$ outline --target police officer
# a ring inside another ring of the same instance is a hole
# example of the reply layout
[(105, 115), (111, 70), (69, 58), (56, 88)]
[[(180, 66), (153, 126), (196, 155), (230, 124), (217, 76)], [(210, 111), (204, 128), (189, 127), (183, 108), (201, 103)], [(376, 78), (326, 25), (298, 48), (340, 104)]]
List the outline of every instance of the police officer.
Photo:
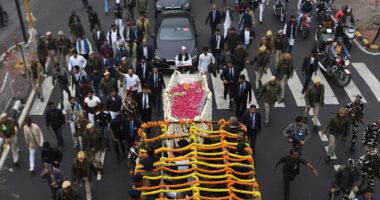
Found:
[(363, 116), (364, 118), (363, 108), (364, 110), (364, 105), (361, 101), (362, 97), (363, 96), (357, 95), (354, 101), (346, 105), (345, 108), (350, 117), (352, 121), (352, 132), (351, 147), (351, 151), (354, 151), (355, 149), (355, 144), (357, 140), (358, 135), (357, 131), (358, 131), (359, 122), (363, 123), (364, 119)]
[(300, 155), (302, 154), (302, 147), (304, 146), (305, 142), (310, 136), (310, 132), (308, 126), (308, 125), (303, 123), (303, 117), (301, 116), (297, 116), (295, 120), (296, 121), (291, 123), (283, 130), (283, 134), (287, 139), (288, 137), (289, 147), (291, 149), (297, 149)]
[(378, 153), (378, 149), (376, 148), (372, 148), (371, 150), (366, 153), (362, 156), (360, 158), (358, 163), (361, 170), (361, 173), (363, 177), (363, 184), (365, 184), (372, 189), (374, 189), (375, 185), (375, 176), (379, 178), (380, 162), (380, 156)]
[(375, 123), (369, 124), (368, 125), (365, 130), (363, 135), (362, 142), (363, 145), (367, 152), (370, 148), (378, 147), (377, 146), (380, 141), (380, 119), (378, 119)]

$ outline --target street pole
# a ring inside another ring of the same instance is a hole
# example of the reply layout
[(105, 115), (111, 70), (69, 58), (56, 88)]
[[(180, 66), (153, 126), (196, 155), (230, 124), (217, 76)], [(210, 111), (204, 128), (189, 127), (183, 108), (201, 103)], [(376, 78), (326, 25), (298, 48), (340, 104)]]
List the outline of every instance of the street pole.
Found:
[(22, 31), (25, 44), (28, 42), (27, 36), (26, 33), (24, 24), (22, 14), (21, 12), (19, 0), (15, 0), (16, 6), (17, 11), (21, 27)]

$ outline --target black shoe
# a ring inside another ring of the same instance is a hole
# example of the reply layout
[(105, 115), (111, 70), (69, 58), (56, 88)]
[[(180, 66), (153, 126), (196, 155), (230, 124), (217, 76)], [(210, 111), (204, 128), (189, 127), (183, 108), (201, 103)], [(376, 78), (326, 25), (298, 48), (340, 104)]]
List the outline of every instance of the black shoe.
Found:
[(318, 131), (318, 126), (316, 125), (314, 125), (313, 128), (314, 131)]
[(280, 101), (280, 103), (284, 103), (284, 99), (283, 97)]
[(302, 90), (302, 94), (306, 93), (305, 92), (305, 90)]
[(64, 104), (62, 102), (61, 104), (61, 110), (65, 109), (64, 108)]
[(19, 167), (19, 161), (15, 162), (14, 163), (14, 167)]
[(329, 163), (331, 160), (330, 156), (327, 156), (325, 159), (325, 163)]
[(103, 168), (99, 168), (98, 171), (102, 176), (104, 173), (104, 172)]
[(42, 96), (41, 101), (42, 102), (44, 102), (44, 98)]
[(259, 92), (259, 89), (256, 89), (255, 92), (256, 96)]
[(265, 127), (269, 127), (269, 123), (265, 123)]
[(259, 21), (261, 25), (263, 22), (263, 21)]
[(226, 96), (222, 97), (225, 99), (223, 100), (226, 100)]

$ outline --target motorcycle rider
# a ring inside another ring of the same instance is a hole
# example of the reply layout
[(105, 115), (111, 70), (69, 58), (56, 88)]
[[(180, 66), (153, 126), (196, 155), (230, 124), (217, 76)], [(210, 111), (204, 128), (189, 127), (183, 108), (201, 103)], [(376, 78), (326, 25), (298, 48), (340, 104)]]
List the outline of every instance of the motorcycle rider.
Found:
[(379, 175), (380, 169), (380, 156), (378, 153), (378, 149), (376, 148), (372, 148), (371, 150), (360, 157), (358, 165), (359, 165), (363, 179), (363, 184), (365, 184), (365, 187), (370, 187), (368, 188), (374, 189), (375, 185), (375, 177), (380, 177)]
[(350, 24), (354, 25), (355, 23), (354, 17), (352, 13), (352, 9), (353, 8), (349, 7), (344, 11), (343, 15), (339, 16), (338, 16), (340, 24), (339, 22), (339, 25), (341, 26), (338, 26), (337, 33), (338, 36), (343, 36), (344, 34), (343, 29), (346, 25)]
[(312, 5), (311, 0), (305, 0), (302, 4), (300, 8), (300, 12), (298, 18), (298, 22), (301, 22), (302, 17), (305, 13), (307, 16), (311, 16), (311, 13), (313, 9), (313, 3)]
[(322, 52), (325, 48), (325, 44), (323, 40), (323, 36), (326, 32), (327, 29), (334, 29), (335, 25), (335, 24), (331, 17), (330, 13), (326, 13), (322, 22), (320, 25), (321, 25), (321, 27), (318, 32), (317, 50), (319, 51), (322, 50)]
[(340, 10), (336, 13), (335, 18), (338, 23), (340, 23), (340, 17), (343, 16), (348, 7), (347, 5), (343, 5), (341, 10)]
[(346, 47), (343, 42), (343, 38), (342, 37), (338, 37), (336, 41), (331, 45), (330, 52), (330, 65), (327, 67), (331, 67), (334, 63), (336, 58), (342, 57), (343, 55), (343, 54), (349, 57), (351, 57)]
[(355, 100), (345, 106), (345, 108), (347, 112), (351, 118), (352, 124), (352, 132), (351, 147), (351, 151), (354, 151), (356, 142), (358, 137), (358, 130), (359, 122), (362, 123), (364, 122), (364, 112), (363, 114), (364, 105), (361, 100), (362, 100), (362, 96), (361, 95), (357, 95), (355, 98)]
[(320, 13), (323, 9), (324, 8), (323, 3), (331, 4), (331, 0), (319, 0), (319, 3), (317, 5), (317, 15), (321, 14)]
[(281, 6), (282, 6), (283, 1), (285, 4), (285, 12), (287, 9), (289, 0), (276, 0), (275, 5), (275, 10), (276, 10)]

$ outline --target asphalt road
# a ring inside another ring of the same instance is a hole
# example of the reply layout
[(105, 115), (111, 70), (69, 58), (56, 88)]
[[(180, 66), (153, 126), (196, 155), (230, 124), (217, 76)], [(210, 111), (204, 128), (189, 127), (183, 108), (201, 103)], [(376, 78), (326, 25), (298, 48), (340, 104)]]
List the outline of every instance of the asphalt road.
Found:
[[(282, 199), (282, 181), (281, 170), (275, 173), (271, 170), (275, 163), (280, 157), (288, 154), (287, 141), (282, 136), (282, 130), (298, 115), (302, 115), (305, 107), (298, 107), (288, 86), (285, 95), (285, 108), (276, 108), (271, 116), (271, 126), (264, 129), (262, 134), (258, 138), (256, 150), (257, 154), (256, 158), (257, 178), (261, 191), (263, 200), (273, 200)], [(320, 173), (319, 177), (315, 177), (309, 169), (302, 167), (300, 175), (291, 184), (291, 200), (308, 200), (327, 199), (327, 194), (334, 171), (334, 165), (343, 165), (346, 159), (350, 157), (357, 159), (363, 151), (359, 148), (354, 154), (349, 151), (349, 142), (340, 142), (335, 151), (338, 160), (333, 160), (331, 164), (325, 164), (323, 161), (326, 155), (325, 147), (328, 142), (322, 142), (318, 134), (314, 134), (307, 142), (304, 149), (304, 158), (318, 169)], [(39, 179), (39, 172), (42, 168), (37, 152), (36, 156), (37, 172), (34, 176), (28, 173), (28, 154), (23, 137), (19, 134), (19, 144), (21, 148), (20, 167), (10, 170), (13, 167), (9, 156), (4, 168), (0, 173), (0, 199), (22, 199), (29, 200), (49, 198), (50, 192), (45, 180)], [(61, 29), (68, 34), (68, 17), (73, 9), (79, 14), (87, 35), (90, 33), (87, 17), (80, 0), (51, 1), (31, 0), (32, 11), (37, 18), (36, 27), (39, 32), (53, 31), (54, 36)], [(114, 163), (115, 159), (114, 152), (107, 152), (104, 167), (105, 173), (101, 181), (93, 181), (93, 196), (97, 199), (128, 199), (127, 192), (131, 186), (131, 182), (126, 163), (118, 165)], [(365, 115), (366, 123), (373, 122), (378, 116), (379, 102), (376, 98), (376, 93), (372, 92), (368, 86), (377, 82), (369, 83), (352, 67), (352, 79), (367, 101), (365, 105)], [(199, 35), (198, 50), (207, 45), (210, 35), (210, 28), (203, 23), (212, 4), (207, 0), (193, 0), (191, 10), (194, 17)], [(257, 37), (249, 49), (250, 57), (256, 54), (259, 39), (270, 29), (275, 33), (284, 25), (273, 15), (272, 3), (264, 10), (264, 23), (256, 25), (255, 29)], [(350, 99), (345, 90), (335, 85), (333, 81), (328, 81), (340, 105), (326, 105), (320, 111), (320, 120), (322, 124), (340, 107), (348, 103)], [(303, 59), (311, 50), (314, 39), (310, 36), (305, 39), (298, 37), (292, 54), (298, 76), (303, 81), (300, 69)], [(380, 81), (380, 71), (377, 67), (380, 60), (380, 56), (373, 56), (363, 53), (357, 46), (353, 46), (351, 53), (352, 57), (351, 61), (358, 63), (364, 62), (373, 75)], [(75, 154), (70, 147), (71, 142), (69, 130), (64, 130), (64, 139), (67, 145), (61, 169), (66, 178), (70, 179), (70, 169), (72, 160)], [(88, 0), (97, 12), (105, 29), (113, 22), (113, 15), (104, 16), (104, 5), (103, 1)], [(54, 134), (46, 130), (43, 116), (32, 116), (33, 120), (41, 126), (47, 140), (56, 145)], [(235, 113), (228, 110), (217, 110), (214, 99), (213, 104), (213, 119), (227, 118)], [(250, 80), (255, 81), (252, 65), (247, 67)], [(296, 4), (290, 4), (288, 16), (296, 11)], [(215, 0), (219, 10), (225, 7), (222, 0)], [(56, 101), (58, 91), (54, 90), (49, 100)], [(153, 9), (148, 15), (152, 25), (154, 24)], [(315, 18), (313, 18), (312, 26), (314, 34), (317, 25)], [(4, 7), (13, 6), (4, 0), (0, 0)], [(0, 39), (8, 37), (1, 29)], [(14, 22), (11, 26), (16, 31), (20, 31)], [(225, 0), (231, 6), (235, 0)], [(359, 127), (360, 139), (363, 128)], [(376, 191), (375, 196), (380, 197), (380, 192)], [(215, 87), (210, 83), (211, 91)], [(258, 20), (258, 9), (255, 16)], [(261, 108), (263, 108), (262, 102), (259, 102)], [(11, 16), (16, 16), (14, 11)], [(152, 2), (149, 8), (153, 8)], [(237, 28), (235, 19), (234, 26)], [(263, 113), (263, 109), (258, 110)]]

